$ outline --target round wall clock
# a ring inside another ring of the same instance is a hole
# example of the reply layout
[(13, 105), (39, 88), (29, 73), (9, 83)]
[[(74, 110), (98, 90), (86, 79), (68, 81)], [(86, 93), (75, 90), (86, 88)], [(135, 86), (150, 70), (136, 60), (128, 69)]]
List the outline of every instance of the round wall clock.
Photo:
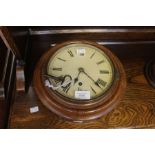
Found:
[(94, 42), (86, 41), (69, 41), (59, 44), (52, 48), (42, 56), (36, 67), (34, 74), (34, 86), (36, 93), (43, 104), (50, 110), (60, 116), (67, 119), (75, 121), (83, 121), (95, 119), (100, 117), (106, 114), (112, 110), (119, 102), (126, 86), (126, 82), (125, 73), (122, 65), (118, 59), (111, 51), (104, 47)]

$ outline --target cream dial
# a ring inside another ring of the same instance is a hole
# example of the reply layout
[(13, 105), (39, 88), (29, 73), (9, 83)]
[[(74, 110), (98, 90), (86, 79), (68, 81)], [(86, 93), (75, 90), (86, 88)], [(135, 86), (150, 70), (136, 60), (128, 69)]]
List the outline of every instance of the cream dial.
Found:
[(104, 94), (110, 87), (113, 81), (114, 71), (112, 62), (110, 60), (106, 54), (98, 48), (94, 46), (87, 44), (81, 44), (75, 43), (63, 47), (56, 51), (52, 57), (49, 60), (47, 67), (47, 73), (50, 78), (50, 83), (51, 83), (57, 87), (53, 90), (55, 91), (63, 96), (68, 98), (71, 99), (79, 100), (84, 99), (94, 99)]

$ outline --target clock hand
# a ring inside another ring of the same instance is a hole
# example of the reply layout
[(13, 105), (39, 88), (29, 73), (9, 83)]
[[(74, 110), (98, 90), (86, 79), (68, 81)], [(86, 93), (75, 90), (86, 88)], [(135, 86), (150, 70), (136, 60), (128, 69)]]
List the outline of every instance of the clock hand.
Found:
[(90, 76), (85, 72), (83, 68), (80, 68), (81, 72), (83, 72), (87, 77), (93, 81), (95, 85), (102, 89), (100, 85)]
[(81, 66), (78, 70), (79, 70), (78, 76), (74, 79), (74, 85), (78, 82), (80, 73), (85, 71), (84, 70)]
[(78, 82), (80, 73), (82, 72), (80, 70), (78, 74), (78, 75), (74, 80), (74, 85)]

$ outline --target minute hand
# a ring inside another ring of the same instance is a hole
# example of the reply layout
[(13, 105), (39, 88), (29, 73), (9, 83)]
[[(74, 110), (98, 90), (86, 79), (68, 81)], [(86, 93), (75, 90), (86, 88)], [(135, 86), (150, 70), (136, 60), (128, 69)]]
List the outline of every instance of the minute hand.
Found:
[(82, 72), (90, 79), (96, 84), (94, 85), (96, 85), (100, 88), (102, 89), (98, 83), (90, 76), (83, 70)]

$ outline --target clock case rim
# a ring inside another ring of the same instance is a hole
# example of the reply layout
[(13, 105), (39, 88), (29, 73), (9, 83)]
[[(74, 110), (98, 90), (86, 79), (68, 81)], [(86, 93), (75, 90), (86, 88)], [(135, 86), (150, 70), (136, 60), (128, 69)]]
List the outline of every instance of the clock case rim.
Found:
[[(35, 90), (41, 101), (46, 107), (55, 113), (61, 116), (71, 120), (88, 120), (97, 118), (105, 114), (113, 109), (113, 107), (117, 105), (123, 93), (126, 86), (125, 72), (121, 63), (115, 55), (108, 49), (96, 43), (91, 41), (81, 40), (74, 40), (70, 41), (69, 41), (61, 43), (50, 49), (43, 55), (36, 66), (36, 69), (35, 69), (33, 81)], [(75, 101), (75, 99), (73, 104), (73, 100), (63, 96), (57, 93), (45, 86), (43, 81), (42, 72), (45, 72), (47, 68), (47, 63), (48, 61), (57, 50), (65, 46), (72, 44), (88, 44), (94, 46), (104, 52), (112, 64), (113, 66), (114, 74), (113, 79), (114, 77), (113, 82), (109, 89), (105, 92), (105, 94), (101, 96), (96, 98), (97, 99)], [(79, 102), (84, 102), (79, 104), (78, 105)]]

